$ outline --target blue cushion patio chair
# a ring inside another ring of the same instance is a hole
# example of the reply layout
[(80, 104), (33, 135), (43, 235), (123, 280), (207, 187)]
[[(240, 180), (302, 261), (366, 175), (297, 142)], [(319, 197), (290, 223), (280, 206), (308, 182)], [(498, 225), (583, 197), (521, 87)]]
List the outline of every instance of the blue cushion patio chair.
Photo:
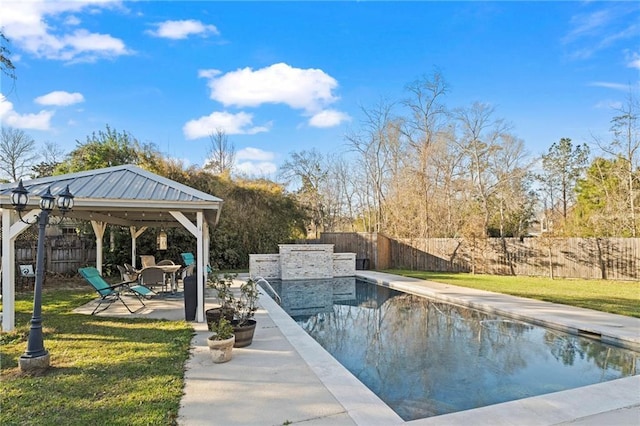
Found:
[(185, 266), (188, 266), (194, 263), (195, 262), (195, 258), (193, 254), (194, 253), (181, 253), (181, 256), (183, 259)]
[[(138, 300), (144, 306), (143, 298), (155, 295), (152, 290), (142, 285), (132, 285), (132, 283), (124, 282), (112, 285), (106, 282), (95, 267), (85, 267), (78, 270), (80, 274), (96, 291), (100, 297), (95, 308), (91, 314), (93, 315), (106, 309), (114, 302), (119, 300), (127, 309), (130, 313), (134, 312), (121, 297), (121, 293), (126, 292), (131, 292)], [(100, 309), (104, 304), (108, 305)]]
[[(194, 253), (181, 253), (185, 267), (187, 267), (195, 263), (195, 258), (193, 254)], [(211, 273), (212, 271), (211, 267), (207, 264), (207, 273)]]

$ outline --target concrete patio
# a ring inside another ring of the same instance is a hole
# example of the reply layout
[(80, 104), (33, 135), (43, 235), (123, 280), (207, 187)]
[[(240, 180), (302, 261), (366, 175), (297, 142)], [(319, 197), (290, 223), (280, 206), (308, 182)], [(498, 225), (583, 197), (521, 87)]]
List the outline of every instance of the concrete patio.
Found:
[[(429, 418), (405, 422), (316, 343), (269, 297), (262, 296), (256, 318), (258, 323), (253, 344), (245, 348), (235, 348), (230, 363), (212, 364), (205, 341), (209, 333), (203, 323), (192, 323), (196, 332), (192, 342), (191, 356), (186, 365), (184, 393), (178, 419), (179, 425), (278, 425), (289, 424), (322, 425), (547, 425), (640, 425), (640, 375), (570, 390)], [(391, 287), (489, 309), (524, 318), (534, 315), (537, 321), (569, 330), (585, 330), (628, 346), (640, 345), (640, 319), (632, 318), (526, 299), (369, 271), (358, 271), (358, 276)], [(147, 307), (135, 312), (134, 316), (179, 320), (184, 318), (183, 300), (177, 296), (147, 301)], [(123, 307), (115, 305), (99, 315), (110, 316), (132, 316)], [(207, 308), (215, 306), (215, 297), (206, 297)], [(93, 309), (91, 302), (77, 311), (88, 313)]]

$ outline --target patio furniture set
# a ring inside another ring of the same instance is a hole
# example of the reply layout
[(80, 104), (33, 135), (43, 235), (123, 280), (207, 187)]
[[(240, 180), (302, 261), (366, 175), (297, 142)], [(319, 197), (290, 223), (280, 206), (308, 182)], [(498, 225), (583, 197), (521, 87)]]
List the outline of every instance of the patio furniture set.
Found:
[[(148, 255), (140, 256), (142, 261), (142, 269), (135, 269), (132, 264), (117, 265), (122, 282), (113, 285), (106, 282), (95, 267), (80, 268), (79, 273), (94, 289), (100, 297), (92, 314), (106, 310), (113, 302), (120, 301), (130, 313), (134, 312), (121, 297), (124, 292), (134, 295), (141, 304), (145, 306), (143, 299), (160, 294), (175, 294), (178, 289), (176, 274), (182, 270), (183, 277), (192, 273), (195, 264), (193, 255), (189, 253), (182, 254), (185, 265), (176, 264), (170, 260), (162, 260), (156, 263), (154, 256)], [(153, 289), (158, 286), (162, 289), (159, 293)]]

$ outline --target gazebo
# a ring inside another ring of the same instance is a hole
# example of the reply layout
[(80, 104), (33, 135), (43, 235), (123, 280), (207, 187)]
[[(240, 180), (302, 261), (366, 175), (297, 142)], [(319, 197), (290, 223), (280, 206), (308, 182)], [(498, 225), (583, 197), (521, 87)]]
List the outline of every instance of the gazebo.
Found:
[[(196, 320), (204, 323), (204, 291), (209, 253), (209, 229), (217, 224), (223, 201), (219, 198), (147, 171), (133, 165), (124, 165), (24, 181), (24, 187), (30, 192), (29, 202), (22, 217), (31, 223), (40, 212), (38, 204), (41, 195), (49, 188), (52, 194), (59, 194), (68, 186), (74, 197), (74, 207), (67, 217), (90, 221), (96, 238), (96, 268), (102, 272), (102, 242), (107, 223), (128, 227), (130, 231), (132, 242), (131, 264), (136, 264), (136, 239), (149, 227), (173, 227), (182, 226), (196, 237), (197, 296)], [(2, 216), (2, 275), (3, 305), (2, 328), (6, 332), (15, 329), (15, 239), (31, 225), (20, 220), (11, 203), (11, 191), (17, 187), (16, 183), (0, 184), (0, 208)], [(60, 216), (58, 209), (51, 212), (51, 216)]]

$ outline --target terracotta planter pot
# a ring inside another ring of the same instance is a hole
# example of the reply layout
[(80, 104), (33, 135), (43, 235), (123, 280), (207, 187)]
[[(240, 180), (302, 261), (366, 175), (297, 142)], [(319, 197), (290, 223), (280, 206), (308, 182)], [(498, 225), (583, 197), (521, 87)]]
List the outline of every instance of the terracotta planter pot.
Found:
[(252, 320), (248, 320), (246, 324), (242, 326), (237, 325), (237, 320), (232, 321), (232, 323), (236, 340), (235, 341), (234, 347), (239, 348), (247, 346), (251, 344), (254, 336), (255, 329), (257, 324), (255, 320), (251, 319)]
[(224, 340), (215, 340), (210, 336), (207, 341), (210, 351), (211, 356), (214, 363), (223, 363), (231, 360), (232, 356), (232, 350), (234, 346), (235, 340), (235, 336)]

